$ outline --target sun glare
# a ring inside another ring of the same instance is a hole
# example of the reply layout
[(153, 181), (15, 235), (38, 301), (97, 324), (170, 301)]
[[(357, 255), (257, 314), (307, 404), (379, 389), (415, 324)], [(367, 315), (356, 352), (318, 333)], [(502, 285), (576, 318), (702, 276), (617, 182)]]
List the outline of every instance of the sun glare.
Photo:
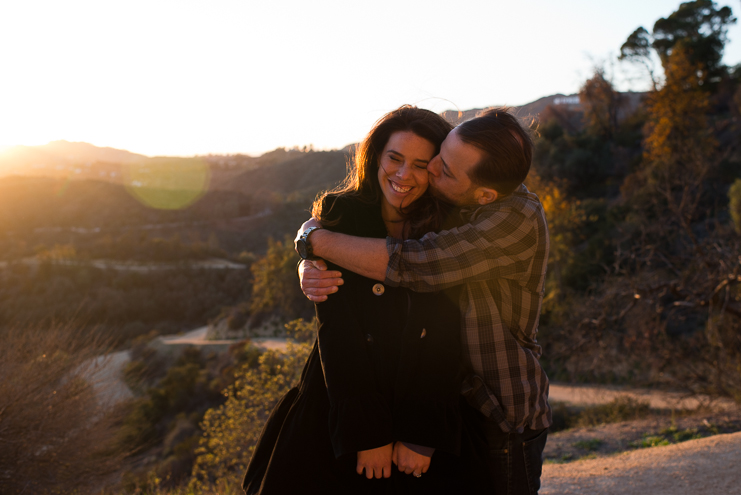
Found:
[(132, 196), (143, 204), (152, 208), (170, 210), (182, 209), (194, 203), (207, 191), (210, 180), (210, 170), (205, 160), (198, 158), (175, 158), (159, 157), (125, 164), (123, 169), (124, 183), (127, 190)]

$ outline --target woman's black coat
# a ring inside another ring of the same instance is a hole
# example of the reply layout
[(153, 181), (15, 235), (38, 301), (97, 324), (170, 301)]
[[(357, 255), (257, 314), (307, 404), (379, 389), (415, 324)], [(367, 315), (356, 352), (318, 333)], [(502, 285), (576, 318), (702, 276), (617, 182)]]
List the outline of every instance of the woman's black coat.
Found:
[[(267, 421), (244, 479), (244, 488), (247, 494), (475, 493), (478, 486), (485, 490), (485, 446), (476, 416), (461, 399), (460, 315), (455, 291), (422, 294), (389, 286), (330, 265), (342, 271), (345, 284), (325, 302), (317, 304), (318, 336), (297, 388), (292, 389), (279, 403)], [(429, 471), (420, 478), (401, 473), (392, 465), (392, 478), (368, 480), (355, 472), (357, 452), (382, 446), (399, 441), (435, 448)], [(324, 201), (329, 220), (338, 222), (326, 228), (356, 236), (385, 238), (386, 232), (379, 205), (366, 205), (355, 199), (330, 197)], [(468, 418), (462, 424), (461, 411)]]

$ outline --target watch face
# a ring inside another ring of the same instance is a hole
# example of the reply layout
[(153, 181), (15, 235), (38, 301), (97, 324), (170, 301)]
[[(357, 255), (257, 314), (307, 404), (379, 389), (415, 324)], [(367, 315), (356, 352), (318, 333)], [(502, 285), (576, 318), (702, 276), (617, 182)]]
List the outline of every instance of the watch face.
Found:
[(306, 243), (304, 239), (299, 239), (296, 243), (296, 247), (299, 254), (302, 259), (307, 259), (308, 257), (308, 251)]

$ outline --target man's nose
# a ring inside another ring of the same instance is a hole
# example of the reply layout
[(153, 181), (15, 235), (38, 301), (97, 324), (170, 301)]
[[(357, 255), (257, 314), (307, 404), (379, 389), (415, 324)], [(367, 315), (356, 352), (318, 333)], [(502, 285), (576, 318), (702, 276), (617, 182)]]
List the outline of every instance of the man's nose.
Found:
[(427, 169), (428, 173), (433, 176), (437, 178), (441, 174), (440, 161), (441, 161), (437, 155), (429, 162)]

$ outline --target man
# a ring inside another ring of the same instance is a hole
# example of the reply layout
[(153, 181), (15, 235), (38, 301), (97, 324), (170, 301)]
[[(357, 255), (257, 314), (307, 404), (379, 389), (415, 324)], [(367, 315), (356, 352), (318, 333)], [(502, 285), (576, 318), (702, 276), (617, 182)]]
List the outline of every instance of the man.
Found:
[[(435, 291), (461, 284), (462, 340), (466, 363), (471, 372), (462, 389), (469, 403), (483, 414), (491, 453), (490, 470), (496, 493), (536, 494), (540, 486), (542, 455), (552, 414), (548, 402), (548, 379), (539, 362), (541, 348), (535, 340), (543, 295), (549, 240), (543, 209), (537, 197), (522, 184), (528, 173), (532, 157), (532, 141), (515, 117), (503, 109), (492, 109), (454, 129), (442, 144), (440, 153), (428, 165), (430, 188), (434, 194), (458, 207), (461, 218), (460, 226), (436, 234), (431, 233), (418, 240), (356, 238), (320, 229), (306, 230), (319, 224), (312, 220), (303, 225), (297, 237), (297, 249), (305, 256), (306, 252), (391, 286), (404, 286), (418, 292)], [(320, 303), (342, 283), (340, 272), (304, 268), (302, 286), (309, 299)]]

